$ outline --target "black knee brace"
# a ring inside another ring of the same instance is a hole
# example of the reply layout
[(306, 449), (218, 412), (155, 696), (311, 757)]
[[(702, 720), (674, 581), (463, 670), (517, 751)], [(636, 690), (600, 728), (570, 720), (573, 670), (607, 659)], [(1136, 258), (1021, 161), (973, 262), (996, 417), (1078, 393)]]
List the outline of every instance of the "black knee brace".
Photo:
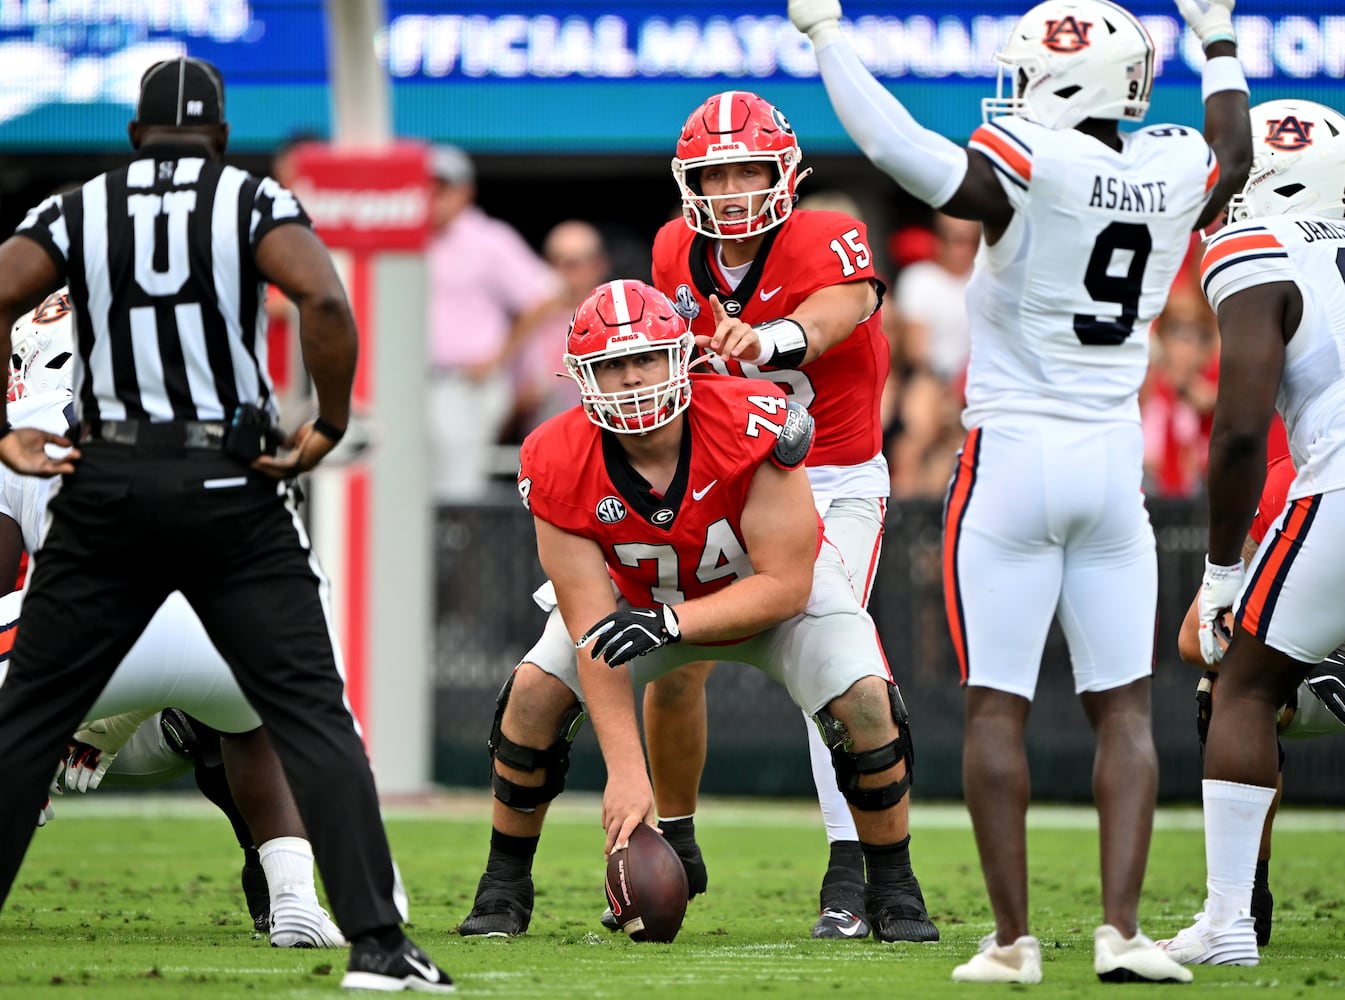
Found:
[[(497, 706), (488, 743), (491, 760), (491, 782), (494, 796), (505, 805), (520, 812), (531, 813), (539, 806), (555, 799), (565, 788), (571, 745), (587, 716), (581, 705), (576, 704), (565, 713), (559, 721), (554, 742), (544, 750), (518, 745), (502, 733), (502, 718), (509, 699), (515, 675), (511, 674), (497, 697)], [(540, 768), (545, 770), (545, 781), (539, 786), (519, 785), (500, 775), (493, 762), (497, 760), (516, 770), (532, 773)]]
[[(839, 788), (848, 802), (860, 811), (881, 811), (899, 802), (908, 792), (913, 782), (914, 754), (909, 724), (909, 716), (898, 687), (889, 682), (888, 691), (892, 715), (900, 730), (900, 736), (886, 745), (865, 751), (853, 752), (851, 738), (845, 726), (825, 709), (820, 710), (814, 718), (819, 727), (824, 742), (830, 750)], [(905, 775), (899, 779), (881, 787), (861, 788), (859, 782), (860, 776), (883, 771), (904, 760), (906, 767)]]

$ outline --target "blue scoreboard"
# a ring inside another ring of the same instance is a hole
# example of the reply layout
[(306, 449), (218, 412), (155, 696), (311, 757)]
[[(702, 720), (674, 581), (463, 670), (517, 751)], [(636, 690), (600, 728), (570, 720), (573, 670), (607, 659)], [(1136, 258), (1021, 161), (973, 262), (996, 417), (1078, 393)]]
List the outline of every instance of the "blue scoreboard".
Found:
[[(371, 42), (390, 74), (395, 132), (402, 137), (455, 142), (478, 154), (665, 153), (686, 114), (708, 94), (730, 88), (756, 90), (781, 107), (797, 126), (809, 153), (845, 153), (854, 149), (829, 107), (809, 44), (784, 17), (785, 0), (678, 0), (674, 3), (580, 0), (385, 0), (386, 25)], [(140, 73), (155, 60), (185, 53), (216, 62), (227, 80), (233, 149), (264, 151), (295, 132), (329, 133), (331, 124), (327, 34), (322, 0), (0, 0), (0, 151), (122, 150)], [(846, 19), (861, 57), (922, 121), (954, 138), (964, 139), (980, 120), (979, 100), (996, 89), (993, 52), (1027, 3), (986, 0), (903, 6), (890, 0), (845, 0)], [(1345, 108), (1345, 0), (1284, 4), (1277, 0), (1241, 0), (1234, 16), (1253, 101), (1294, 95)], [(1169, 1), (1131, 4), (1155, 38), (1160, 66), (1150, 120), (1199, 121), (1199, 48)]]

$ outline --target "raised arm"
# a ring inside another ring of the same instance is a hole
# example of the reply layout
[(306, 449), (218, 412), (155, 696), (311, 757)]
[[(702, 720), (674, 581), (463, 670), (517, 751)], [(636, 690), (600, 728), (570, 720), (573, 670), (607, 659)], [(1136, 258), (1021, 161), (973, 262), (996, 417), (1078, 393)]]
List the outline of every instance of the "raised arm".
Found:
[(839, 0), (789, 0), (789, 14), (795, 26), (812, 40), (821, 74), (833, 107), (850, 136), (870, 160), (914, 196), (948, 214), (1004, 226), (1012, 215), (1012, 208), (987, 159), (920, 125), (897, 99), (864, 66), (842, 34), (838, 23), (842, 12)]
[(1235, 0), (1176, 0), (1177, 7), (1190, 28), (1201, 41), (1207, 60), (1202, 72), (1202, 95), (1205, 107), (1204, 137), (1216, 155), (1220, 175), (1196, 224), (1196, 228), (1204, 228), (1221, 213), (1231, 197), (1243, 188), (1251, 165), (1252, 147), (1250, 128), (1248, 88), (1237, 55), (1236, 40), (1231, 17)]

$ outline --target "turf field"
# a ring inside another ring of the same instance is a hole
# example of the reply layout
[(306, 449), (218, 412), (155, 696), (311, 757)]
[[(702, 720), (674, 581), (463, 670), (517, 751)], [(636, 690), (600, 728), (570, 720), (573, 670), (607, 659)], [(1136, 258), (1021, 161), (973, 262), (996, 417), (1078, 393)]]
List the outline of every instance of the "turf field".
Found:
[[(682, 932), (672, 945), (636, 945), (599, 927), (603, 867), (596, 799), (569, 797), (555, 808), (537, 862), (537, 904), (530, 934), (520, 940), (462, 940), (452, 930), (468, 909), (487, 849), (489, 822), (482, 795), (388, 808), (388, 830), (411, 895), (414, 938), (453, 974), (463, 996), (561, 998), (875, 997), (884, 998), (1016, 992), (1027, 987), (954, 987), (949, 970), (969, 955), (991, 924), (963, 807), (915, 804), (913, 856), (943, 940), (923, 946), (808, 940), (826, 848), (815, 805), (748, 800), (704, 802), (697, 826), (710, 870), (710, 893), (692, 903)], [(57, 799), (57, 819), (38, 833), (0, 923), (0, 997), (105, 1000), (338, 996), (345, 952), (277, 951), (251, 936), (236, 877), (241, 859), (226, 822), (192, 797), (102, 794)], [(1271, 886), (1277, 899), (1274, 939), (1258, 969), (1200, 968), (1185, 994), (1315, 996), (1345, 991), (1345, 815), (1339, 812), (1289, 811), (1277, 828)], [(1037, 996), (1096, 996), (1147, 987), (1103, 987), (1092, 974), (1092, 929), (1100, 918), (1095, 874), (1097, 837), (1089, 811), (1041, 807), (1032, 811), (1032, 900), (1036, 932), (1043, 943), (1045, 980)], [(1146, 931), (1156, 939), (1183, 926), (1203, 900), (1203, 847), (1198, 809), (1162, 811), (1141, 916)]]

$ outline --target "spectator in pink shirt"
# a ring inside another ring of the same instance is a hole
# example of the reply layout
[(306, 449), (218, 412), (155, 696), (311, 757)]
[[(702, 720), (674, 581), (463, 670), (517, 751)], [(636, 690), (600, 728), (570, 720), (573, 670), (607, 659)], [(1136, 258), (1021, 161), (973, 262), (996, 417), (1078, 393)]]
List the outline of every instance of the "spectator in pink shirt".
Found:
[(503, 363), (505, 348), (520, 317), (559, 292), (558, 278), (510, 225), (487, 215), (476, 203), (475, 172), (470, 158), (457, 147), (442, 146), (432, 149), (430, 161), (434, 182), (431, 209), (434, 231), (427, 252), (428, 280), (429, 432), (432, 455), (431, 486), (435, 501), (469, 501), (480, 498), (488, 489), (498, 434), (512, 406), (511, 383)]

